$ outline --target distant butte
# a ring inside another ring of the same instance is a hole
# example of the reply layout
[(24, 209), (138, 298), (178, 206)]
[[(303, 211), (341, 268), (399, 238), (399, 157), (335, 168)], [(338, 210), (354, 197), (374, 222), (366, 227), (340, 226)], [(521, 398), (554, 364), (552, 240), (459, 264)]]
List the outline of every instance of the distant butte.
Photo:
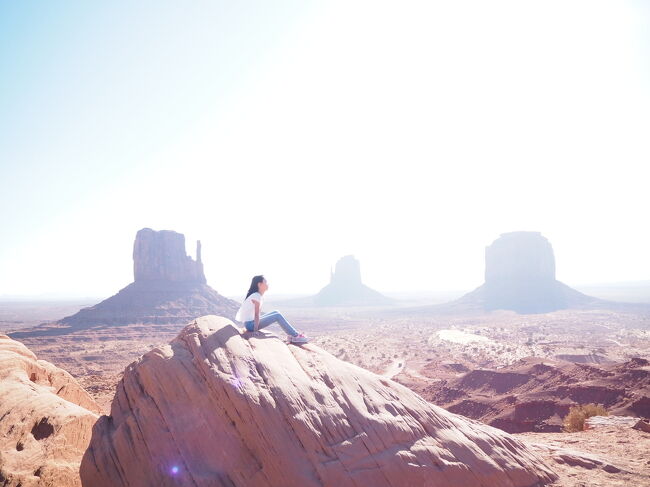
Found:
[(56, 324), (64, 328), (37, 329), (10, 334), (15, 338), (30, 336), (57, 334), (74, 329), (81, 329), (97, 325), (124, 325), (137, 323), (156, 324), (167, 324), (186, 323), (199, 316), (214, 314), (233, 318), (238, 307), (238, 303), (219, 294), (206, 283), (201, 256), (201, 245), (198, 241), (196, 261), (186, 254), (184, 235), (170, 230), (155, 231), (149, 228), (144, 228), (136, 233), (133, 252), (134, 272), (134, 281), (113, 296), (91, 307), (85, 308), (73, 315), (62, 319)]
[(588, 296), (557, 280), (555, 276), (555, 257), (550, 243), (540, 232), (528, 231), (517, 231), (503, 234), (485, 249), (485, 282), (479, 287), (457, 299), (446, 303), (409, 309), (418, 314), (426, 313), (445, 314), (480, 313), (498, 310), (508, 310), (523, 314), (545, 313), (565, 309), (605, 309), (625, 311), (641, 310), (646, 311), (650, 309), (647, 305), (635, 303), (619, 303)]
[(330, 283), (326, 286), (313, 298), (314, 304), (321, 306), (335, 306), (356, 305), (360, 306), (373, 305), (390, 304), (392, 300), (367, 286), (362, 283), (360, 269), (360, 262), (351, 255), (348, 255), (341, 258), (336, 264), (335, 270), (330, 274)]
[(596, 303), (600, 300), (583, 294), (556, 280), (554, 252), (550, 243), (540, 232), (518, 231), (503, 234), (485, 249), (485, 283), (480, 287), (460, 298), (456, 303), (475, 304), (487, 311), (501, 309), (514, 311), (522, 314), (533, 313), (544, 313), (568, 308), (579, 307), (592, 303)]

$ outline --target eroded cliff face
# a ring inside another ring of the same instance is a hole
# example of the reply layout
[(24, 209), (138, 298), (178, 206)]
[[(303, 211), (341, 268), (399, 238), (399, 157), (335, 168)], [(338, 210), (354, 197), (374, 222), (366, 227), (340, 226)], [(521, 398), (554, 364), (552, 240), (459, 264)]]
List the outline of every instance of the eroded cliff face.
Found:
[(388, 304), (392, 301), (378, 292), (370, 288), (362, 283), (359, 261), (351, 255), (343, 257), (337, 261), (334, 272), (331, 274), (330, 283), (321, 290), (313, 299), (314, 304), (321, 306), (339, 306), (354, 305), (358, 306)]
[(94, 428), (92, 441), (82, 461), (81, 476), (84, 486), (100, 487), (141, 486), (344, 487), (370, 485), (374, 487), (415, 485), (471, 487), (488, 486), (532, 487), (550, 483), (555, 476), (527, 445), (499, 430), (447, 412), (430, 404), (404, 386), (336, 358), (313, 344), (301, 346), (287, 345), (269, 332), (257, 337), (242, 334), (227, 318), (206, 315), (187, 326), (169, 345), (150, 351), (127, 368), (112, 405), (110, 416), (101, 417)]
[(196, 261), (186, 254), (184, 235), (176, 232), (167, 230), (155, 231), (145, 227), (137, 232), (134, 244), (133, 258), (134, 264), (134, 281), (157, 281), (206, 283), (201, 260), (201, 243), (197, 240), (197, 257)]
[(3, 486), (19, 487), (38, 486), (59, 487), (80, 486), (79, 467), (82, 456), (89, 443), (93, 425), (99, 416), (100, 409), (87, 392), (83, 390), (70, 374), (46, 361), (39, 360), (25, 345), (0, 334), (0, 480)]

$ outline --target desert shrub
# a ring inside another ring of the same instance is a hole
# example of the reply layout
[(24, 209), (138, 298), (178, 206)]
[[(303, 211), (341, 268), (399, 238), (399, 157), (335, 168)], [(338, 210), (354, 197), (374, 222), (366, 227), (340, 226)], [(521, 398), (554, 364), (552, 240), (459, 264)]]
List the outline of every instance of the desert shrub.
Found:
[(591, 403), (592, 404), (580, 405), (571, 407), (568, 414), (564, 419), (564, 430), (570, 432), (583, 431), (584, 429), (585, 420), (590, 417), (597, 416), (606, 416), (609, 414), (603, 406)]

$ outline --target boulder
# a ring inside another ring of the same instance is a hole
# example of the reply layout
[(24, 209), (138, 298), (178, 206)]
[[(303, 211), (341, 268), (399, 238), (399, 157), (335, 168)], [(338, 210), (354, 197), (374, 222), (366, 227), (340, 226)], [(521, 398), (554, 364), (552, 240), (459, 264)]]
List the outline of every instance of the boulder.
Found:
[(46, 361), (40, 360), (24, 345), (4, 335), (0, 335), (0, 485), (13, 487), (44, 486), (59, 487), (80, 486), (79, 467), (82, 456), (90, 441), (92, 428), (101, 411), (99, 407), (70, 374)]
[(102, 416), (94, 427), (92, 440), (81, 464), (82, 485), (95, 487), (146, 486), (313, 487), (394, 486), (521, 487), (544, 486), (556, 477), (530, 447), (505, 432), (442, 410), (398, 383), (341, 360), (311, 343), (302, 346), (288, 345), (267, 331), (260, 336), (245, 335), (225, 317), (205, 316), (188, 325), (169, 345), (152, 350), (127, 367), (117, 390), (109, 416)]
[(645, 419), (639, 419), (632, 427), (635, 429), (648, 433), (650, 433), (650, 421), (649, 421)]

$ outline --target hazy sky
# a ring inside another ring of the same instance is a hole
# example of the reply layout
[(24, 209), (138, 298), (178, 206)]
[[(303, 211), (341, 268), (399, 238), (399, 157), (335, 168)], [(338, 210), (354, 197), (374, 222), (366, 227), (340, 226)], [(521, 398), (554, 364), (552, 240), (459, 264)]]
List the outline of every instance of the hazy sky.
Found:
[(146, 2), (1, 2), (0, 16), (0, 294), (111, 295), (132, 280), (132, 244), (138, 228), (173, 229), (186, 235), (191, 256), (197, 237), (201, 239), (208, 283), (224, 294), (244, 294), (252, 274), (265, 273), (274, 293), (313, 293), (328, 282), (330, 266), (347, 253), (360, 258), (363, 281), (382, 292), (471, 289), (483, 281), (484, 247), (505, 231), (540, 230), (554, 245), (559, 279), (569, 284), (650, 279), (649, 168), (650, 156), (650, 9), (647, 2), (617, 1), (402, 2), (159, 1)]

